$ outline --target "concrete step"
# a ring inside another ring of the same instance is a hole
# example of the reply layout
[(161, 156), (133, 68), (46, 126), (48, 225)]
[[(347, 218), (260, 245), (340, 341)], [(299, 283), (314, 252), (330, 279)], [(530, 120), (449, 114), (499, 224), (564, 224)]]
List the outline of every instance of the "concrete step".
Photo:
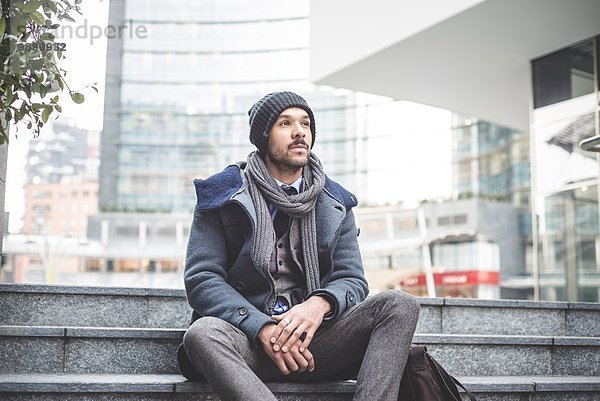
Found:
[(89, 287), (13, 284), (0, 284), (0, 323), (6, 325), (107, 327), (138, 327), (185, 328), (189, 324), (191, 313), (184, 290), (104, 287)]
[[(160, 374), (179, 373), (176, 361), (175, 352), (183, 337), (184, 329), (81, 328), (8, 326), (0, 326), (0, 374), (37, 372), (42, 373), (131, 373)], [(600, 375), (600, 337), (467, 335), (447, 334), (416, 334), (414, 343), (426, 345), (431, 353), (451, 374), (470, 376), (519, 375), (582, 375), (587, 376)]]
[[(0, 399), (19, 401), (60, 401), (83, 400), (122, 401), (126, 400), (213, 401), (217, 399), (212, 393), (210, 386), (204, 383), (192, 383), (177, 375), (89, 375), (85, 374), (71, 375), (50, 375), (16, 374), (14, 375), (0, 375)], [(564, 400), (591, 401), (600, 399), (600, 378), (585, 376), (517, 376), (515, 377), (459, 377), (460, 381), (476, 396), (478, 401), (553, 401)], [(268, 387), (275, 393), (279, 400), (298, 401), (311, 400), (324, 401), (351, 400), (355, 389), (355, 383), (351, 381), (346, 382), (298, 383), (267, 383)]]
[[(191, 312), (183, 290), (60, 286), (0, 284), (0, 324), (9, 325), (105, 327), (138, 327), (187, 328)], [(600, 303), (537, 302), (531, 301), (421, 298), (421, 317), (417, 329), (418, 333), (533, 335), (556, 336), (583, 336), (600, 337)]]

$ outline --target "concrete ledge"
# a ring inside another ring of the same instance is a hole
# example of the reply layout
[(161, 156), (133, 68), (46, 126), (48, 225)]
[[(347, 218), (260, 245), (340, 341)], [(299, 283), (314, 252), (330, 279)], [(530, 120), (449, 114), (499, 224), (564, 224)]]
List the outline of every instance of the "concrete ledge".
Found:
[(553, 340), (554, 345), (567, 346), (592, 346), (596, 347), (600, 346), (600, 338), (596, 337), (555, 337)]
[[(130, 393), (135, 392), (160, 393), (212, 393), (211, 387), (205, 383), (189, 382), (180, 375), (120, 374), (9, 374), (0, 376), (0, 394), (10, 392), (33, 393), (92, 393), (96, 392), (109, 393)], [(468, 390), (477, 393), (523, 393), (546, 392), (570, 392), (574, 391), (591, 392), (600, 392), (600, 378), (581, 376), (504, 376), (484, 377), (470, 376), (458, 378)], [(303, 394), (326, 393), (351, 394), (355, 391), (355, 381), (343, 382), (293, 383), (267, 383), (268, 387), (276, 393), (286, 393)]]
[[(507, 336), (485, 335), (469, 335), (447, 334), (430, 334), (424, 335), (420, 334), (416, 334), (413, 339), (413, 343), (426, 345), (427, 344), (465, 344), (472, 345), (476, 344), (491, 345), (553, 345), (553, 337), (541, 336)], [(568, 337), (563, 340), (568, 343)]]
[(571, 306), (577, 308), (578, 303), (558, 302), (540, 301), (518, 300), (489, 300), (465, 298), (448, 298), (444, 299), (444, 306), (466, 306), (481, 307), (504, 308), (521, 308), (544, 309), (567, 309)]
[(175, 383), (183, 382), (187, 380), (180, 375), (146, 375), (124, 374), (117, 375), (113, 374), (40, 374), (36, 375), (24, 374), (11, 374), (7, 375), (0, 375), (0, 392), (24, 392), (49, 393), (60, 392), (64, 393), (109, 392), (173, 392)]
[(0, 326), (0, 337), (64, 337), (66, 329), (62, 327), (42, 326)]
[(66, 328), (65, 336), (73, 338), (124, 338), (133, 339), (137, 338), (144, 339), (181, 339), (186, 331), (182, 329), (164, 329), (154, 328), (150, 329), (146, 328), (76, 328)]
[(578, 310), (599, 310), (600, 312), (600, 303), (586, 303), (581, 302), (577, 303), (569, 303), (569, 309)]
[(185, 290), (161, 288), (146, 288), (124, 287), (105, 287), (83, 286), (48, 285), (46, 284), (0, 284), (0, 293), (24, 293), (47, 294), (89, 295), (108, 296), (131, 296), (168, 297), (179, 298), (186, 302), (187, 299)]
[[(53, 337), (80, 338), (155, 339), (159, 340), (166, 339), (182, 339), (186, 329), (138, 328), (100, 327), (65, 327), (43, 326), (0, 326), (0, 337)], [(413, 344), (463, 344), (504, 345), (534, 345), (581, 346), (600, 347), (600, 338), (594, 337), (548, 336), (475, 334), (418, 334), (414, 335)]]
[(421, 306), (443, 306), (444, 304), (445, 299), (443, 298), (417, 298)]
[(116, 287), (104, 287), (82, 286), (48, 285), (36, 284), (0, 284), (0, 293), (4, 292), (9, 293), (27, 293), (50, 294), (88, 295), (106, 295), (145, 296), (147, 295), (148, 290), (144, 288)]
[[(5, 356), (0, 361), (0, 372), (5, 374), (33, 372), (45, 373), (154, 374), (173, 374), (179, 372), (174, 352), (182, 340), (185, 330), (157, 329), (79, 328), (42, 327), (0, 327), (0, 355)], [(506, 336), (492, 335), (416, 334), (413, 343), (426, 345), (431, 353), (451, 374), (488, 376), (507, 375), (600, 375), (600, 338), (545, 336)]]
[[(186, 329), (140, 328), (87, 327), (24, 326), (0, 326), (0, 337), (46, 337), (123, 339), (182, 339)], [(600, 338), (594, 337), (548, 336), (508, 335), (482, 335), (438, 333), (434, 334), (414, 334), (413, 343), (420, 344), (467, 344), (474, 345), (478, 344), (501, 345), (534, 345), (581, 346), (600, 347)]]
[[(186, 328), (190, 322), (191, 311), (183, 290), (153, 288), (97, 287), (20, 284), (0, 284), (0, 301), (5, 307), (0, 309), (0, 321), (7, 325), (102, 327), (133, 327)], [(417, 332), (421, 333), (529, 335), (548, 336), (591, 336), (600, 337), (600, 304), (591, 303), (541, 302), (518, 300), (491, 300), (469, 299), (418, 298), (422, 307)]]
[[(185, 289), (150, 288), (116, 287), (76, 286), (36, 284), (0, 284), (0, 292), (54, 294), (106, 295), (170, 297), (186, 299)], [(516, 300), (490, 300), (467, 298), (441, 298), (419, 298), (421, 305), (430, 306), (465, 306), (515, 308), (561, 309), (600, 310), (600, 303), (572, 302), (546, 301)]]
[(146, 291), (148, 296), (161, 297), (170, 297), (181, 298), (187, 302), (187, 298), (185, 290), (170, 289), (152, 288), (148, 288)]

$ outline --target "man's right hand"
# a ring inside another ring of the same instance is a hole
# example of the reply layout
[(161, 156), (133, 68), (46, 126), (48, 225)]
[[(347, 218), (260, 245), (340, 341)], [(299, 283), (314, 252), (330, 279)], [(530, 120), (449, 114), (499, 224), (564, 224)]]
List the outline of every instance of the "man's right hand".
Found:
[(315, 366), (314, 359), (307, 347), (302, 353), (299, 349), (303, 341), (297, 340), (296, 342), (287, 353), (280, 351), (274, 351), (271, 341), (270, 341), (277, 326), (274, 324), (267, 324), (258, 332), (258, 338), (265, 352), (274, 362), (279, 369), (285, 376), (293, 372), (312, 372)]

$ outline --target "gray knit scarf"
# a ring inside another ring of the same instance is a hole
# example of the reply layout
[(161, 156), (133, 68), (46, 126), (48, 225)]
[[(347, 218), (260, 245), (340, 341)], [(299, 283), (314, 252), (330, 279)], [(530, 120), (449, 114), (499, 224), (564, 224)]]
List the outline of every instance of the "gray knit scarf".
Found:
[(267, 201), (293, 218), (299, 219), (304, 261), (304, 269), (308, 294), (320, 288), (315, 216), (315, 206), (318, 196), (324, 188), (325, 182), (325, 176), (320, 160), (311, 151), (309, 163), (303, 170), (303, 178), (302, 191), (295, 195), (287, 195), (274, 179), (268, 170), (262, 158), (255, 151), (248, 156), (247, 165), (245, 172), (247, 178), (249, 191), (256, 210), (257, 222), (252, 250), (252, 258), (255, 264), (268, 275), (270, 260), (276, 244), (276, 237), (271, 216), (267, 205)]

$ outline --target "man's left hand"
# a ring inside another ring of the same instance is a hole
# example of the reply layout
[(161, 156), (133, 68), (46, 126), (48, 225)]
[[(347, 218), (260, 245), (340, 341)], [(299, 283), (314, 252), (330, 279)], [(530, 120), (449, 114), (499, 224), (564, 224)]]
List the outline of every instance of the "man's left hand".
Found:
[(331, 310), (331, 305), (327, 300), (320, 296), (316, 295), (311, 297), (305, 301), (292, 307), (289, 311), (280, 315), (275, 315), (271, 317), (278, 322), (271, 338), (274, 351), (288, 352), (293, 344), (305, 333), (305, 337), (300, 346), (300, 352), (303, 352), (309, 345), (313, 338), (315, 333), (321, 324), (325, 315)]

